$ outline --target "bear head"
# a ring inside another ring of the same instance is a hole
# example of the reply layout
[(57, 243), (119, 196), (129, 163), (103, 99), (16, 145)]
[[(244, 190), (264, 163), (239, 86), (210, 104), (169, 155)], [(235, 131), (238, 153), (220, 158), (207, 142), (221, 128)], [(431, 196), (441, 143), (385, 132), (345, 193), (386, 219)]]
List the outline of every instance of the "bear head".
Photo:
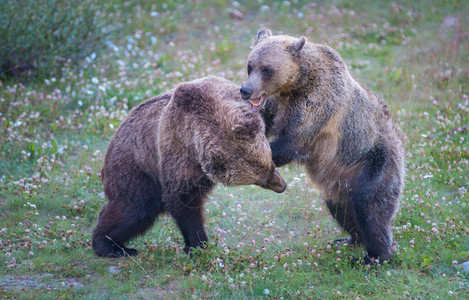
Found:
[(297, 82), (300, 75), (300, 64), (301, 52), (306, 42), (306, 37), (297, 38), (280, 35), (274, 37), (269, 29), (261, 29), (258, 33), (251, 52), (248, 57), (247, 68), (248, 78), (240, 90), (242, 98), (251, 102), (251, 108), (254, 112), (260, 110), (269, 96), (275, 96), (280, 95), (285, 91), (291, 90), (293, 85)]
[(265, 129), (264, 121), (259, 113), (251, 111), (248, 105), (241, 98), (239, 94), (239, 87), (226, 80), (213, 76), (178, 85), (174, 92), (173, 103), (183, 115), (171, 114), (171, 121), (175, 123), (174, 130), (181, 123), (188, 122), (185, 127), (194, 134), (191, 138), (195, 145), (195, 152), (198, 158), (198, 163), (204, 172), (212, 181), (221, 183), (228, 186), (248, 185), (252, 184), (281, 193), (286, 189), (286, 183), (275, 168), (269, 143), (264, 133)]
[(212, 144), (208, 152), (205, 168), (208, 176), (214, 180), (228, 186), (234, 186), (254, 184), (267, 189), (280, 193), (286, 189), (286, 183), (279, 173), (275, 169), (275, 165), (272, 160), (272, 155), (269, 143), (264, 133), (264, 125), (262, 119), (258, 114), (251, 111), (244, 105), (240, 105), (237, 109), (242, 108), (240, 115), (232, 117), (233, 122), (223, 129), (223, 125), (219, 128), (222, 132), (216, 142)]

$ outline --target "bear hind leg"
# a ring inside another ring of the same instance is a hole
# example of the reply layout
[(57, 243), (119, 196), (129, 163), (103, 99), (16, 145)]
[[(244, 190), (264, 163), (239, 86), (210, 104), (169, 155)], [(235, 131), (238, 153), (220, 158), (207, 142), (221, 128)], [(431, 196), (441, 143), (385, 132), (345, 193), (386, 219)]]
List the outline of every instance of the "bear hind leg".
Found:
[(368, 254), (365, 258), (365, 263), (369, 263), (375, 259), (383, 261), (392, 259), (392, 239), (391, 224), (394, 213), (397, 207), (397, 200), (398, 194), (387, 189), (386, 185), (382, 183), (370, 181), (361, 181), (361, 187), (355, 187), (355, 191), (351, 197), (357, 222), (363, 237), (363, 243), (365, 246)]
[(350, 237), (343, 238), (337, 239), (333, 242), (336, 244), (350, 245), (354, 245), (362, 241), (360, 229), (355, 218), (352, 204), (348, 201), (342, 201), (326, 200), (326, 204), (331, 214), (345, 231), (350, 234)]
[(120, 203), (112, 203), (108, 203), (99, 216), (98, 222), (93, 232), (92, 242), (92, 246), (95, 252), (98, 256), (116, 258), (120, 257), (133, 256), (138, 254), (138, 250), (125, 247), (126, 242), (134, 236), (131, 233), (132, 227), (125, 223), (126, 218), (121, 211), (129, 211), (129, 209), (122, 209)]
[(138, 250), (127, 248), (124, 246), (127, 241), (134, 237), (142, 234), (152, 226), (158, 214), (162, 211), (161, 204), (161, 187), (154, 182), (148, 175), (142, 173), (132, 181), (132, 188), (125, 191), (121, 190), (120, 196), (125, 197), (125, 199), (111, 199), (101, 212), (96, 226), (93, 232), (92, 242), (92, 246), (95, 252), (98, 256), (109, 257), (118, 257), (133, 256), (138, 254)]
[(93, 232), (92, 242), (92, 246), (95, 252), (98, 256), (116, 258), (118, 257), (133, 256), (138, 254), (138, 251), (134, 249), (126, 248), (123, 242), (115, 241), (111, 238), (112, 234), (112, 228), (119, 227), (120, 225), (118, 220), (113, 219), (114, 212), (118, 213), (119, 208), (115, 205), (109, 203), (104, 207), (100, 213), (98, 218), (98, 222)]
[(354, 212), (356, 220), (363, 238), (363, 243), (365, 246), (368, 254), (365, 258), (365, 263), (369, 263), (377, 259), (383, 261), (392, 259), (392, 238), (391, 227), (392, 219), (397, 209), (399, 196), (401, 192), (402, 180), (399, 170), (400, 168), (388, 147), (383, 144), (377, 144), (374, 148), (370, 149), (364, 156), (364, 167), (359, 175), (352, 183), (348, 198), (353, 205)]

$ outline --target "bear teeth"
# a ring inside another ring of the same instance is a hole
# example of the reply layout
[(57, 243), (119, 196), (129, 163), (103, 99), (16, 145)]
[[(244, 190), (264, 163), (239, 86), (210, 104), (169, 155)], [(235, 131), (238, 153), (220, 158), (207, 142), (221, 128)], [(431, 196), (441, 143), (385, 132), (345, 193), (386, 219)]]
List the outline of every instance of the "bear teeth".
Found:
[(250, 101), (250, 102), (253, 106), (257, 107), (261, 105), (262, 101), (261, 100), (260, 102), (261, 98), (257, 98)]
[(251, 105), (251, 109), (254, 111), (258, 111), (264, 100), (265, 93), (261, 97), (254, 99), (250, 100)]

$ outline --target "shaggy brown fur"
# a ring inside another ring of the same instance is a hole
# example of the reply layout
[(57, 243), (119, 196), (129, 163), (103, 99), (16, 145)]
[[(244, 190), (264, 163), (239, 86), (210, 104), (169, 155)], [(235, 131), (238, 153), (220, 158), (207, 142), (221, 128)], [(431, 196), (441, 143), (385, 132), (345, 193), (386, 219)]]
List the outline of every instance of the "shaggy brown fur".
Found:
[(326, 46), (306, 42), (305, 37), (297, 38), (289, 36), (272, 36), (271, 31), (263, 29), (259, 32), (253, 48), (248, 58), (248, 79), (240, 90), (243, 99), (250, 99), (253, 111), (262, 110), (266, 123), (266, 135), (276, 137), (271, 144), (274, 163), (279, 166), (295, 161), (304, 164), (309, 176), (321, 191), (331, 213), (337, 221), (351, 236), (346, 242), (364, 244), (368, 253), (367, 262), (371, 258), (390, 259), (392, 242), (391, 222), (398, 207), (398, 201), (402, 191), (404, 178), (404, 150), (384, 101), (358, 84), (352, 76), (338, 53)]
[(210, 77), (181, 84), (174, 90), (146, 101), (135, 108), (122, 124), (111, 141), (106, 156), (102, 172), (104, 189), (108, 202), (102, 210), (93, 233), (92, 246), (98, 256), (118, 257), (137, 254), (137, 250), (125, 248), (125, 243), (133, 237), (143, 233), (150, 228), (160, 213), (167, 212), (174, 218), (181, 231), (185, 241), (185, 251), (189, 252), (190, 248), (201, 246), (207, 241), (207, 235), (204, 228), (203, 203), (217, 181), (229, 186), (255, 184), (279, 192), (284, 191), (286, 184), (274, 167), (268, 141), (264, 134), (264, 123), (259, 113), (253, 113), (239, 95), (239, 87), (223, 79), (215, 77)]

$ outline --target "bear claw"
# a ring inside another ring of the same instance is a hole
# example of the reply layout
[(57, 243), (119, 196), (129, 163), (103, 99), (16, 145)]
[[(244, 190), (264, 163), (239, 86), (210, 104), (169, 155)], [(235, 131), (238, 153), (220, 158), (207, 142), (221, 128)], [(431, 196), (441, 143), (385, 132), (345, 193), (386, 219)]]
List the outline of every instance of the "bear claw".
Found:
[(123, 248), (115, 249), (114, 249), (111, 251), (106, 255), (102, 255), (102, 256), (106, 256), (112, 258), (117, 258), (126, 257), (135, 256), (139, 254), (138, 250), (129, 248), (121, 247)]
[(356, 241), (352, 239), (354, 238), (349, 237), (345, 238), (342, 238), (334, 240), (334, 244), (341, 245), (355, 245), (356, 243)]

